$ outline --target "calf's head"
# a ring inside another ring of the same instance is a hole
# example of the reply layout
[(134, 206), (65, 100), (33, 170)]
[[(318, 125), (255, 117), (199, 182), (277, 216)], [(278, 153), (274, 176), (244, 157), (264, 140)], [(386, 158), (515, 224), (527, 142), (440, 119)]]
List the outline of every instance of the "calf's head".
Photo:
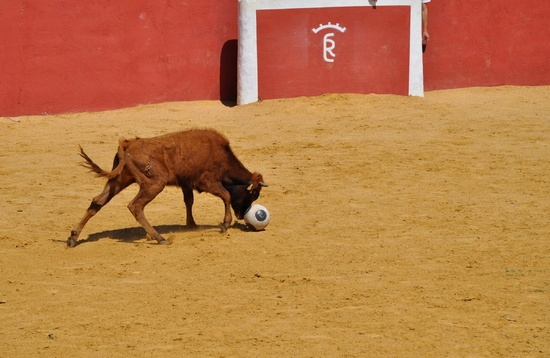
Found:
[(263, 182), (262, 175), (258, 173), (254, 173), (250, 182), (248, 185), (234, 185), (226, 189), (230, 192), (231, 198), (231, 205), (238, 219), (243, 219), (246, 211), (259, 196), (262, 187), (267, 187), (268, 185)]

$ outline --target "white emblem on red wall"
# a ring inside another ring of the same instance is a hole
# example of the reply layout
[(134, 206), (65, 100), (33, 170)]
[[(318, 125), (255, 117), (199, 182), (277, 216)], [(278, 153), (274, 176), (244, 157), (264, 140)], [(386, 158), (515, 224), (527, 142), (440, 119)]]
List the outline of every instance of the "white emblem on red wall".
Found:
[[(329, 32), (324, 35), (323, 40), (323, 58), (325, 62), (334, 62), (336, 55), (333, 50), (335, 49), (336, 45), (334, 38), (335, 32)], [(331, 30), (331, 29), (339, 31), (343, 34), (346, 30), (346, 27), (342, 27), (338, 24), (333, 24), (329, 21), (326, 25), (320, 24), (318, 27), (311, 30), (316, 34), (324, 30)]]

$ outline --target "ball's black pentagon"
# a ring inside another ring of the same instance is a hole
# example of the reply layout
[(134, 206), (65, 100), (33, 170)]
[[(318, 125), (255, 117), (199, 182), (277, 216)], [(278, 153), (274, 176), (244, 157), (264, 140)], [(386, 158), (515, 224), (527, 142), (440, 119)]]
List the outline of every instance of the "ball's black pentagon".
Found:
[(255, 218), (259, 221), (261, 222), (266, 220), (267, 216), (267, 214), (265, 210), (257, 210), (255, 213)]

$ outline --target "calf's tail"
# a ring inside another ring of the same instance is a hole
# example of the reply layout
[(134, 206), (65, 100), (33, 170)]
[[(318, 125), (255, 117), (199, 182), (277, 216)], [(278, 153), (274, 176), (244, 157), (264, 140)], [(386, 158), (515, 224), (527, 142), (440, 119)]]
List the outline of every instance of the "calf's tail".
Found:
[(104, 177), (110, 179), (114, 178), (121, 173), (124, 167), (125, 163), (125, 155), (124, 151), (123, 140), (121, 140), (118, 149), (117, 156), (115, 159), (116, 166), (110, 172), (103, 169), (100, 166), (93, 162), (91, 158), (86, 154), (81, 146), (79, 146), (80, 150), (80, 155), (85, 161), (85, 163), (82, 163), (82, 166), (88, 169), (95, 174), (100, 177)]

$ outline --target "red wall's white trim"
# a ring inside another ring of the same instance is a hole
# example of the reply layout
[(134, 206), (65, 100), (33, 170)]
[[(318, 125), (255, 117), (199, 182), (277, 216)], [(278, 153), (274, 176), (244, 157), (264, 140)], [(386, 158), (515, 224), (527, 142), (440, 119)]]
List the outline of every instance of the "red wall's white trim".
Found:
[(372, 6), (410, 6), (409, 56), (409, 76), (408, 80), (409, 94), (415, 96), (423, 96), (424, 89), (423, 80), (423, 67), (421, 45), (421, 2), (417, 0), (379, 0), (375, 3), (371, 0), (318, 0), (305, 2), (300, 0), (239, 0), (239, 20), (238, 75), (237, 104), (245, 104), (258, 101), (258, 57), (257, 34), (257, 10), (271, 10), (317, 8), (359, 7)]

